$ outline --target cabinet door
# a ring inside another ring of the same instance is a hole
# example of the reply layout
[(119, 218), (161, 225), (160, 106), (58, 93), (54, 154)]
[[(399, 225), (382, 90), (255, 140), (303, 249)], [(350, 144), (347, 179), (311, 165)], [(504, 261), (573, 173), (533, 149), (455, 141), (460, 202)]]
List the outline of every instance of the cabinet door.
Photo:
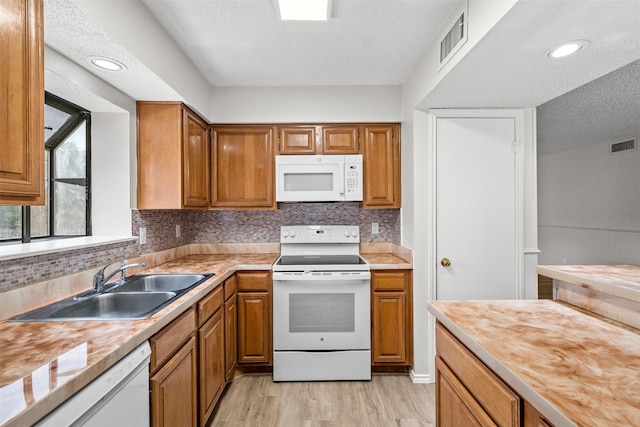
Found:
[(0, 25), (0, 49), (4, 66), (0, 67), (0, 154), (0, 205), (44, 205), (44, 67), (43, 58), (44, 44), (43, 21), (43, 0), (10, 0), (2, 2), (2, 25)]
[(279, 146), (278, 149), (279, 154), (316, 154), (316, 126), (283, 126), (278, 129)]
[(401, 207), (400, 186), (400, 162), (399, 127), (395, 125), (373, 125), (364, 127), (363, 167), (364, 181), (364, 194), (362, 207), (367, 208), (397, 208)]
[(217, 207), (238, 208), (238, 207), (275, 209), (275, 179), (274, 166), (275, 162), (273, 142), (274, 128), (265, 126), (237, 126), (221, 127), (213, 126), (213, 137), (212, 162), (213, 167), (212, 180), (212, 206)]
[(391, 270), (385, 271), (375, 270), (371, 272), (372, 288), (372, 365), (407, 366), (413, 364), (412, 293), (412, 272), (405, 270)]
[(235, 294), (225, 302), (225, 379), (228, 383), (233, 377), (237, 362), (238, 337), (237, 316), (238, 312), (237, 305), (237, 295)]
[(170, 359), (150, 380), (151, 392), (151, 403), (152, 425), (156, 427), (194, 427), (197, 423), (197, 372), (196, 339), (193, 335), (179, 352)]
[(199, 331), (199, 348), (200, 370), (199, 379), (200, 403), (200, 426), (206, 425), (207, 421), (220, 397), (226, 383), (225, 378), (225, 351), (224, 340), (225, 334), (224, 325), (223, 310), (218, 310)]
[(458, 427), (465, 426), (492, 427), (496, 425), (473, 397), (442, 360), (436, 356), (436, 425), (440, 427)]
[(524, 427), (552, 427), (552, 425), (544, 419), (540, 412), (537, 411), (529, 402), (525, 401), (524, 404)]
[(405, 363), (406, 359), (406, 326), (405, 322), (406, 300), (406, 296), (404, 292), (374, 292), (372, 300), (373, 308), (372, 314), (374, 328), (373, 326), (372, 354), (374, 364), (379, 363)]
[(183, 186), (183, 205), (186, 207), (201, 207), (206, 208), (209, 204), (209, 148), (208, 129), (207, 125), (194, 114), (185, 109), (183, 112)]
[(322, 154), (359, 154), (360, 150), (359, 137), (359, 129), (357, 125), (338, 125), (334, 126), (322, 126)]
[(272, 349), (271, 332), (272, 328), (271, 319), (271, 297), (269, 293), (265, 292), (238, 292), (238, 364), (257, 364), (262, 365), (266, 364), (270, 365), (272, 361)]

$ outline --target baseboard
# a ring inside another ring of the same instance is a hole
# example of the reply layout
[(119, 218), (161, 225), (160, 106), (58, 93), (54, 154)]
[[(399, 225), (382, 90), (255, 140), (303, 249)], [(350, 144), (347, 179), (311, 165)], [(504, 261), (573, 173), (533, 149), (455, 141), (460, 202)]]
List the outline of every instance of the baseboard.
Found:
[(410, 377), (413, 383), (418, 384), (427, 384), (434, 383), (434, 380), (431, 375), (427, 374), (425, 375), (416, 374), (414, 370), (412, 368), (410, 372)]

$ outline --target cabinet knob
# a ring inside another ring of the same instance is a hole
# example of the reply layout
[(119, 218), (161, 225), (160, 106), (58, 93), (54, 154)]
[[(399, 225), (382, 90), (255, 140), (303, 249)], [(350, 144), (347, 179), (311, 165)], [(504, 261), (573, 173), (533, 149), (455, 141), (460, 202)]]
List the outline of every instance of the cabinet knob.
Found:
[(451, 264), (450, 260), (447, 258), (442, 258), (440, 262), (443, 267), (449, 267)]

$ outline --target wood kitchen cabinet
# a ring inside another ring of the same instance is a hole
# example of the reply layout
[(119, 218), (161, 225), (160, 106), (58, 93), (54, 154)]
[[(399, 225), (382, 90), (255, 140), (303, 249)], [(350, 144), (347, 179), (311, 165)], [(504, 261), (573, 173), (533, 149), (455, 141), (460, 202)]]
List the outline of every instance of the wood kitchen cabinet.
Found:
[(200, 325), (198, 334), (199, 356), (199, 393), (200, 399), (199, 412), (200, 426), (205, 426), (223, 391), (226, 383), (225, 374), (225, 351), (224, 300), (224, 289), (221, 285), (201, 300), (198, 304), (199, 321)]
[(372, 366), (409, 366), (413, 364), (412, 350), (413, 346), (412, 309), (412, 272), (408, 270), (373, 270), (371, 274), (372, 286), (371, 307), (372, 325)]
[(211, 162), (213, 171), (212, 176), (212, 206), (219, 208), (236, 208), (275, 209), (275, 165), (274, 138), (276, 130), (276, 126), (245, 125), (236, 126), (212, 126), (212, 139)]
[(44, 168), (44, 63), (43, 0), (11, 0), (2, 2), (2, 24), (0, 28), (0, 49), (4, 66), (0, 67), (0, 79), (2, 83), (0, 98), (0, 176), (0, 205), (43, 205), (45, 196)]
[(158, 427), (169, 427), (180, 426), (191, 427), (197, 425), (198, 415), (198, 393), (197, 389), (198, 379), (197, 375), (198, 369), (197, 349), (195, 332), (196, 324), (196, 317), (195, 310), (191, 308), (149, 340), (152, 349), (150, 366), (151, 412), (152, 425)]
[(208, 124), (182, 103), (174, 102), (154, 102), (138, 101), (137, 106), (137, 158), (138, 184), (137, 203), (139, 209), (179, 209), (183, 208), (204, 209), (209, 207), (210, 181)]
[(237, 294), (238, 302), (238, 365), (272, 366), (272, 282), (270, 271), (240, 271), (236, 273), (238, 290)]
[(224, 321), (225, 327), (225, 379), (227, 383), (232, 380), (234, 376), (234, 372), (237, 365), (238, 341), (238, 328), (237, 324), (238, 318), (237, 291), (237, 278), (235, 274), (224, 282), (224, 293), (225, 301), (224, 305), (225, 317)]
[(467, 425), (513, 427), (524, 425), (521, 415), (523, 400), (479, 360), (461, 343), (438, 322), (436, 328), (436, 406), (437, 426), (454, 426)]
[(360, 130), (360, 126), (356, 124), (338, 124), (334, 125), (278, 125), (278, 150), (277, 154), (285, 155), (292, 154), (360, 154), (360, 148), (359, 138)]
[(400, 130), (399, 124), (374, 124), (363, 126), (363, 173), (364, 189), (362, 208), (401, 208), (401, 202)]

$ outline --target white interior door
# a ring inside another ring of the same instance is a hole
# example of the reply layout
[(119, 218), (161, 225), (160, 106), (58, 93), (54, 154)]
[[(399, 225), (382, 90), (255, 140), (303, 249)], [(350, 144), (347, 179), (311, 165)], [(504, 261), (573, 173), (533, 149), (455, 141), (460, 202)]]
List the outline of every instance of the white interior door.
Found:
[(519, 263), (522, 255), (520, 234), (521, 224), (518, 200), (522, 195), (518, 177), (521, 156), (518, 152), (519, 143), (518, 120), (517, 115), (503, 116), (499, 113), (494, 117), (473, 117), (468, 110), (463, 117), (436, 117), (436, 292), (438, 300), (503, 299), (520, 299)]

